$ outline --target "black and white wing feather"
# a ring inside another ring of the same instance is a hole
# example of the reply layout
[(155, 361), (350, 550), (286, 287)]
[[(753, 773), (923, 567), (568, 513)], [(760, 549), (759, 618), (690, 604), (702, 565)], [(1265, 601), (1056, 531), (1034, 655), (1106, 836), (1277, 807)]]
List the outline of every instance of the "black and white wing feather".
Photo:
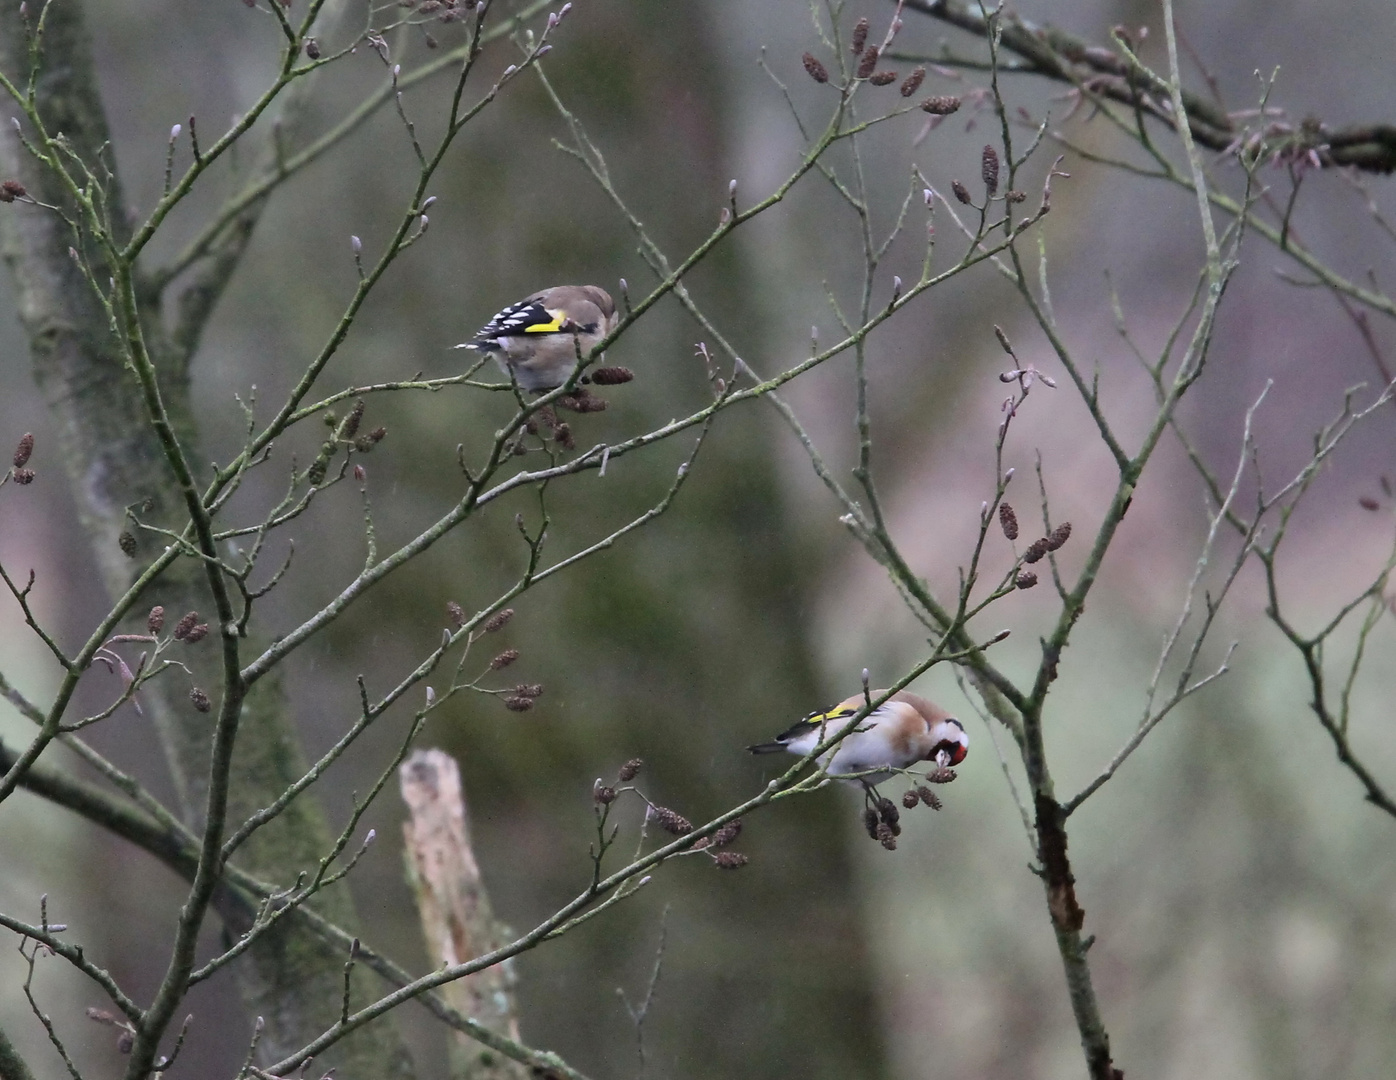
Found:
[[(829, 729), (829, 725), (853, 716), (859, 711), (861, 704), (858, 708), (845, 706), (838, 707), (822, 712), (813, 712), (775, 737), (773, 741), (748, 747), (749, 751), (755, 753), (769, 753), (788, 749), (791, 742), (811, 733), (826, 729), (831, 735), (835, 729)], [(885, 711), (885, 706), (872, 712), (865, 720), (874, 720)], [(867, 730), (867, 726), (861, 724), (858, 730)]]
[(564, 320), (557, 314), (546, 309), (536, 296), (507, 306), (490, 319), (476, 334), (469, 346), (484, 351), (493, 351), (502, 348), (504, 343), (499, 339), (529, 334), (562, 332)]

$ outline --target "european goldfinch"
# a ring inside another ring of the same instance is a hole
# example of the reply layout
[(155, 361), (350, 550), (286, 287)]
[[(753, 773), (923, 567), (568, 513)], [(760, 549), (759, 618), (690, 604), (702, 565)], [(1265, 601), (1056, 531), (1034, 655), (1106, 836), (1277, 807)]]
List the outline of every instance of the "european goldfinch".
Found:
[[(915, 694), (901, 690), (863, 719), (856, 730), (819, 758), (833, 776), (907, 769), (918, 762), (931, 761), (943, 767), (960, 764), (967, 754), (968, 736), (961, 723), (940, 707)], [(848, 698), (826, 712), (811, 714), (769, 742), (748, 747), (749, 751), (757, 754), (787, 751), (803, 757), (823, 741), (843, 731), (866, 703), (862, 693)], [(871, 697), (879, 697), (887, 691), (873, 691)], [(870, 777), (861, 777), (867, 787)]]
[(615, 328), (619, 320), (612, 297), (599, 286), (556, 286), (534, 294), (501, 310), (478, 331), (472, 340), (455, 347), (468, 348), (492, 355), (506, 375), (512, 373), (521, 388), (528, 391), (543, 392), (563, 385), (577, 366), (579, 354), (585, 360), (593, 347)]

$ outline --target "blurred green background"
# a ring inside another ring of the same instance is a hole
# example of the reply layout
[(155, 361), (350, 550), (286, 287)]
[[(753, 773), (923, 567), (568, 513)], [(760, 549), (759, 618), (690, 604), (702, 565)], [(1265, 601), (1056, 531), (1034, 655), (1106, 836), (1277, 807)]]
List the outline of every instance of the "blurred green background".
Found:
[[(597, 1077), (636, 1075), (635, 1034), (616, 989), (640, 997), (665, 923), (663, 972), (645, 1035), (651, 1077), (1077, 1077), (1084, 1068), (1029, 847), (985, 727), (942, 668), (917, 686), (965, 718), (975, 749), (939, 814), (909, 813), (899, 851), (888, 854), (861, 834), (855, 794), (831, 790), (748, 820), (740, 874), (682, 860), (625, 907), (518, 961), (523, 1036)], [(646, 792), (696, 821), (756, 791), (774, 765), (741, 749), (856, 688), (861, 668), (887, 683), (922, 653), (923, 639), (768, 405), (750, 403), (724, 414), (676, 506), (654, 525), (524, 598), (498, 642), (519, 648), (518, 678), (546, 685), (537, 709), (517, 716), (490, 700), (463, 700), (423, 734), (462, 761), (479, 855), (496, 911), (518, 930), (532, 925), (585, 884), (593, 781), (639, 755)], [(1266, 621), (1258, 576), (1243, 574), (1208, 660), (1239, 640), (1231, 674), (1177, 711), (1072, 823), (1072, 852), (1115, 1059), (1132, 1077), (1374, 1077), (1396, 1060), (1396, 824), (1367, 807), (1309, 714), (1298, 662)], [(735, 176), (743, 206), (763, 195), (797, 163), (802, 145), (779, 91), (757, 65), (762, 50), (805, 116), (821, 124), (833, 94), (804, 77), (799, 54), (822, 51), (804, 4), (579, 0), (547, 61), (556, 85), (606, 155), (618, 187), (672, 258), (709, 233)], [(458, 370), (458, 343), (507, 301), (551, 283), (652, 281), (622, 220), (553, 139), (566, 133), (535, 81), (523, 78), (466, 130), (434, 186), (431, 229), (384, 280), (324, 380), (324, 387)], [(934, 291), (873, 339), (870, 353), (878, 480), (910, 563), (938, 589), (951, 591), (991, 484), (1004, 362), (991, 328), (1003, 324), (1022, 357), (1061, 374), (1002, 280), (984, 268)], [(210, 328), (193, 372), (207, 452), (224, 461), (240, 443), (234, 392), (276, 402), (332, 326), (355, 281), (348, 236), (376, 255), (408, 194), (413, 162), (400, 122), (387, 110), (280, 192)], [(1158, 347), (1191, 290), (1202, 249), (1191, 197), (1069, 158), (1046, 227), (1057, 316), (1120, 429), (1136, 433), (1152, 407), (1151, 389), (1111, 325), (1106, 270), (1145, 349)], [(1136, 724), (1162, 635), (1175, 618), (1205, 525), (1201, 487), (1172, 443), (1143, 482), (1069, 653), (1049, 711), (1049, 747), (1063, 796), (1090, 780)], [(1269, 483), (1297, 469), (1346, 387), (1374, 377), (1364, 341), (1331, 298), (1281, 282), (1276, 251), (1253, 242), (1224, 306), (1210, 371), (1183, 420), (1219, 471), (1234, 468), (1244, 409), (1274, 379), (1256, 430)], [(275, 64), (275, 24), (242, 4), (125, 0), (88, 6), (120, 166), (133, 204), (147, 210), (158, 197), (169, 127), (192, 114), (213, 134), (253, 100)], [(385, 688), (438, 641), (447, 603), (485, 604), (523, 564), (512, 515), (537, 505), (522, 495), (450, 537), (375, 591), (291, 662), (287, 678), (309, 753), (322, 751), (356, 714), (355, 674)], [(0, 814), (0, 909), (36, 918), (38, 897), (140, 997), (155, 987), (180, 894), (170, 873), (63, 812), (20, 794)], [(823, 286), (854, 308), (861, 256), (855, 220), (814, 176), (695, 273), (690, 287), (758, 371), (774, 372), (837, 330)], [(1184, 30), (1235, 109), (1257, 100), (1253, 71), (1282, 68), (1272, 104), (1341, 124), (1396, 115), (1387, 48), (1396, 20), (1388, 3), (1363, 0), (1317, 26), (1309, 5), (1238, 0), (1179, 12)], [(82, 635), (106, 604), (57, 462), (5, 279), (0, 291), (0, 441), (35, 431), (40, 482), (0, 497), (0, 557), (39, 574), (41, 610), (64, 641)], [(1316, 625), (1376, 571), (1391, 540), (1390, 499), (1376, 515), (1358, 507), (1396, 467), (1396, 409), (1369, 422), (1335, 458), (1295, 524), (1284, 578), (1293, 611)], [(505, 415), (502, 400), (456, 391), (373, 398), (367, 420), (391, 433), (366, 462), (382, 546), (410, 537), (458, 495), (455, 446), (479, 447)], [(1056, 519), (1077, 526), (1063, 564), (1074, 569), (1108, 498), (1111, 464), (1066, 382), (1034, 392), (1009, 445), (1020, 517), (1039, 503), (1030, 474), (1039, 449)], [(670, 298), (611, 351), (638, 374), (603, 413), (574, 420), (580, 444), (622, 438), (699, 407), (708, 395), (694, 325)], [(877, 227), (890, 228), (915, 162), (938, 188), (973, 179), (998, 123), (972, 104), (921, 141), (918, 116), (881, 128), (865, 143)], [(576, 551), (657, 500), (690, 443), (685, 440), (552, 489), (553, 552)], [(294, 624), (352, 576), (363, 557), (360, 503), (345, 486), (290, 529), (306, 555), (265, 610), (270, 633)], [(389, 791), (368, 818), (382, 838), (352, 877), (368, 939), (420, 971), (427, 962), (402, 870), (397, 799)], [(1342, 177), (1310, 176), (1295, 219), (1301, 236), (1345, 273), (1391, 281), (1392, 254)], [(854, 448), (851, 359), (843, 358), (793, 385), (789, 399), (844, 477)], [(224, 979), (195, 995), (196, 1026), (176, 1076), (232, 1075), (251, 1028)], [(121, 1073), (111, 1034), (81, 1017), (97, 996), (52, 960), (40, 966), (39, 995), (90, 1078)], [(1354, 742), (1378, 776), (1396, 777), (1391, 620), (1372, 638)], [(1100, 42), (1115, 23), (1152, 26), (1145, 57), (1162, 66), (1154, 5), (1076, 1), (1018, 7)], [(1042, 587), (993, 608), (978, 629), (1015, 631), (998, 656), (1010, 673), (1029, 673), (1055, 598)], [(400, 738), (405, 716), (392, 714), (339, 764), (320, 790), (336, 822)], [(97, 746), (164, 795), (170, 788), (150, 726), (127, 708), (92, 734)], [(321, 130), (384, 77), (380, 59), (364, 48), (325, 77), (305, 129)], [(17, 988), (18, 956), (0, 950), (0, 1022), (48, 1078), (62, 1073)], [(0, 666), (41, 700), (56, 676), (8, 601), (0, 604)], [(398, 1010), (425, 1077), (444, 1075), (444, 1036), (419, 1008)], [(168, 257), (236, 182), (225, 173), (173, 220), (155, 255)], [(972, 50), (971, 42), (909, 12), (902, 48)], [(1062, 88), (1028, 80), (1008, 90), (1034, 117), (1067, 114)], [(879, 288), (920, 268), (919, 223), (889, 257)], [(406, 95), (424, 129), (443, 107), (448, 83), (434, 80)], [(976, 79), (932, 71), (927, 92), (968, 94)], [(246, 514), (277, 494), (276, 464), (248, 492)], [(314, 454), (315, 429), (278, 447), (278, 462)], [(407, 68), (428, 54), (419, 33), (391, 42)], [(491, 78), (517, 57), (501, 42), (481, 62)], [(25, 723), (0, 703), (0, 735), (23, 738)], [(868, 3), (846, 12), (884, 23), (893, 7)], [(1081, 111), (1076, 137), (1111, 146)], [(940, 265), (961, 249), (942, 218)], [(1392, 213), (1391, 179), (1375, 178), (1371, 192)], [(1376, 324), (1377, 347), (1396, 352), (1396, 333)], [(990, 541), (989, 566), (1006, 566), (1007, 546)]]

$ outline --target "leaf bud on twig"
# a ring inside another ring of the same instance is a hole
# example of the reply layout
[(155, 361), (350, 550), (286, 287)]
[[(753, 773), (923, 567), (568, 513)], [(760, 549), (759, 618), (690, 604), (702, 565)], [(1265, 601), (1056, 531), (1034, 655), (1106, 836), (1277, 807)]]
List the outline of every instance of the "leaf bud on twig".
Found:
[(514, 609), (510, 608), (505, 608), (491, 616), (485, 623), (483, 628), (486, 633), (490, 633), (495, 632), (503, 628), (513, 617), (515, 613)]
[(1044, 537), (1033, 542), (1024, 553), (1024, 562), (1030, 564), (1035, 563), (1042, 559), (1049, 550), (1048, 543), (1048, 539)]
[(856, 72), (857, 79), (867, 79), (874, 73), (879, 57), (879, 49), (875, 46), (870, 46), (862, 54)]
[(1044, 538), (1047, 551), (1056, 551), (1064, 545), (1071, 535), (1072, 527), (1069, 522), (1063, 522), (1052, 531), (1048, 537)]
[(354, 444), (356, 451), (360, 453), (368, 453), (387, 435), (387, 429), (383, 426), (379, 426), (368, 433), (355, 439)]
[(952, 180), (952, 191), (956, 199), (961, 203), (965, 205), (970, 205), (972, 201), (969, 191), (961, 181), (957, 180)]
[(1002, 530), (1006, 538), (1012, 542), (1019, 537), (1019, 527), (1015, 512), (1012, 506), (1006, 502), (1002, 502), (999, 507), (999, 519)]
[(1023, 571), (1016, 576), (1014, 584), (1016, 588), (1021, 590), (1028, 589), (1036, 585), (1038, 581), (1036, 573), (1029, 571)]
[(364, 400), (358, 399), (345, 419), (342, 431), (344, 439), (352, 439), (356, 436), (366, 408)]
[(982, 152), (981, 169), (982, 180), (989, 195), (993, 195), (997, 192), (999, 180), (1000, 165), (998, 153), (993, 146), (986, 144)]
[(632, 370), (621, 366), (607, 366), (593, 369), (591, 376), (593, 382), (597, 385), (618, 385), (634, 380), (634, 374)]
[(851, 50), (854, 55), (862, 54), (870, 28), (869, 20), (865, 17), (859, 19), (856, 23), (851, 36)]
[(929, 98), (921, 103), (920, 108), (927, 113), (938, 116), (946, 116), (958, 111), (961, 105), (961, 98), (951, 95), (942, 95)]
[(612, 787), (603, 784), (599, 777), (594, 783), (593, 792), (593, 800), (600, 805), (608, 805), (616, 800), (617, 794), (616, 790)]
[(940, 810), (942, 807), (942, 803), (938, 796), (928, 787), (924, 786), (917, 787), (917, 793), (924, 804), (934, 810)]
[(693, 826), (687, 819), (673, 810), (667, 807), (652, 805), (647, 815), (665, 831), (677, 836), (685, 835), (692, 831)]
[[(579, 388), (576, 392), (558, 399), (557, 406), (581, 414), (593, 413), (603, 411), (609, 406), (605, 400), (590, 395), (585, 388)], [(724, 208), (724, 213), (731, 213)]]

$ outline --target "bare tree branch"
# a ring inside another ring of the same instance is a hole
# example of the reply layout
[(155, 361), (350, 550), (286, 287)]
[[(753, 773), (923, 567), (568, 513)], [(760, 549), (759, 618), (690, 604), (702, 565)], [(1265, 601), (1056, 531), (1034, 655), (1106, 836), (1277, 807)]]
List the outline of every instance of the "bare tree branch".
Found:
[[(984, 39), (993, 20), (1002, 26), (1001, 47), (1020, 58), (1020, 63), (999, 70), (1035, 75), (1074, 85), (1089, 83), (1101, 96), (1139, 109), (1168, 128), (1177, 128), (1172, 119), (1178, 113), (1161, 104), (1170, 94), (1168, 82), (1139, 65), (1116, 36), (1114, 49), (1091, 44), (1049, 24), (1039, 24), (999, 8), (986, 17), (977, 6), (957, 0), (905, 0), (905, 7)], [(1367, 172), (1390, 173), (1396, 168), (1396, 125), (1387, 123), (1360, 124), (1334, 128), (1315, 120), (1292, 126), (1288, 142), (1314, 151), (1323, 167), (1351, 166)], [(1230, 115), (1205, 96), (1183, 90), (1180, 95), (1190, 134), (1200, 146), (1219, 151), (1230, 149), (1241, 132)], [(957, 58), (949, 55), (924, 56), (892, 50), (888, 57), (955, 65)]]

